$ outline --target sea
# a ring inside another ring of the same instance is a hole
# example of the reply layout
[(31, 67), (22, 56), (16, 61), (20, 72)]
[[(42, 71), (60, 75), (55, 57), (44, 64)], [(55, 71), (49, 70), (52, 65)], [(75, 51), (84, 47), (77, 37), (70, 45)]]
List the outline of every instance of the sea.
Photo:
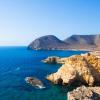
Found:
[[(45, 77), (50, 74), (57, 71), (61, 65), (59, 64), (45, 64), (41, 61), (49, 56), (70, 57), (68, 56), (85, 53), (88, 51), (81, 51), (63, 50), (42, 50), (38, 51), (34, 50), (30, 50), (23, 46), (24, 47), (0, 47), (0, 100), (67, 100), (67, 92), (73, 89), (74, 88), (73, 86), (69, 86), (65, 87), (66, 86), (61, 86), (55, 85), (48, 81)], [(42, 89), (39, 89), (34, 87), (27, 83), (26, 84), (25, 78), (31, 76), (35, 77), (41, 80), (44, 84), (46, 88)]]

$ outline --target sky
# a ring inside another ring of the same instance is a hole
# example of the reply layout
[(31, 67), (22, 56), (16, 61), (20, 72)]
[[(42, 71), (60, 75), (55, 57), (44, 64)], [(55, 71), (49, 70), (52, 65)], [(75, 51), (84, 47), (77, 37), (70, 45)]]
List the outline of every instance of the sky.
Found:
[(54, 35), (61, 39), (62, 40), (74, 34), (99, 34), (100, 32), (100, 0), (0, 0), (0, 46), (26, 46), (35, 39), (41, 36), (48, 35)]

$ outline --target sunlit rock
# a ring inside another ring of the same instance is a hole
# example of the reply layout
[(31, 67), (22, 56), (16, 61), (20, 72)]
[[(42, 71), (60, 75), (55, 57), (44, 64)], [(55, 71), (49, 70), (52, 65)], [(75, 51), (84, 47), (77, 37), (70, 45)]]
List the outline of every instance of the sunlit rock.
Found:
[(41, 89), (45, 88), (44, 84), (42, 83), (43, 82), (38, 79), (39, 78), (31, 77), (26, 77), (25, 80), (26, 82), (34, 87)]
[(100, 59), (97, 57), (88, 53), (89, 54), (83, 55), (78, 55), (70, 57), (67, 58), (65, 62), (65, 64), (64, 64), (59, 68), (57, 72), (52, 74), (48, 76), (47, 75), (47, 79), (56, 84), (60, 83), (59, 82), (59, 79), (62, 80), (62, 84), (70, 84), (76, 82), (74, 81), (79, 81), (83, 83), (84, 84), (88, 84), (86, 85), (92, 86), (100, 82)]
[(72, 90), (74, 91), (68, 92), (68, 100), (100, 100), (100, 87), (90, 87), (80, 86), (82, 87), (77, 87), (79, 88)]

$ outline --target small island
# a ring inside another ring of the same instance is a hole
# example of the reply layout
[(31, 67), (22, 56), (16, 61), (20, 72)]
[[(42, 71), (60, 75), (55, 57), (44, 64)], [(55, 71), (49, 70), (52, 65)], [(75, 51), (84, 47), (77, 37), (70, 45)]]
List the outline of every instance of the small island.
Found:
[(25, 79), (26, 83), (27, 83), (33, 86), (34, 87), (41, 89), (45, 88), (45, 87), (42, 81), (35, 77), (26, 77)]

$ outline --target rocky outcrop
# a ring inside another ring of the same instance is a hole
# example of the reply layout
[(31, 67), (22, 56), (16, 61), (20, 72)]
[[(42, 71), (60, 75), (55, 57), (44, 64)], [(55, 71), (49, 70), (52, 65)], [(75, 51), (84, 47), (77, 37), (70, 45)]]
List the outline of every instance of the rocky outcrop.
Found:
[(79, 88), (72, 90), (74, 91), (68, 92), (68, 100), (100, 100), (100, 87), (90, 87), (80, 86), (82, 87), (77, 87)]
[(34, 77), (26, 77), (25, 80), (28, 84), (32, 85), (32, 86), (40, 89), (45, 88), (44, 83), (43, 85), (42, 80), (41, 82), (38, 78)]
[(42, 62), (52, 64), (57, 64), (55, 63), (60, 64), (64, 64), (66, 60), (66, 58), (61, 58), (56, 56), (52, 56), (47, 58), (43, 60), (42, 61)]
[(47, 79), (54, 83), (55, 84), (71, 84), (76, 81), (79, 81), (83, 83), (84, 84), (88, 84), (86, 85), (92, 86), (98, 83), (100, 83), (100, 59), (97, 57), (88, 53), (89, 54), (84, 55), (80, 55), (72, 56), (66, 59), (65, 64), (64, 64), (59, 68), (57, 72), (52, 74), (48, 76), (47, 75)]
[(96, 51), (90, 52), (91, 54), (99, 58), (100, 58), (100, 50)]
[(57, 62), (61, 59), (59, 57), (53, 56), (51, 57), (49, 57), (43, 60), (42, 61), (42, 62), (47, 63), (52, 63), (50, 64), (59, 63)]

